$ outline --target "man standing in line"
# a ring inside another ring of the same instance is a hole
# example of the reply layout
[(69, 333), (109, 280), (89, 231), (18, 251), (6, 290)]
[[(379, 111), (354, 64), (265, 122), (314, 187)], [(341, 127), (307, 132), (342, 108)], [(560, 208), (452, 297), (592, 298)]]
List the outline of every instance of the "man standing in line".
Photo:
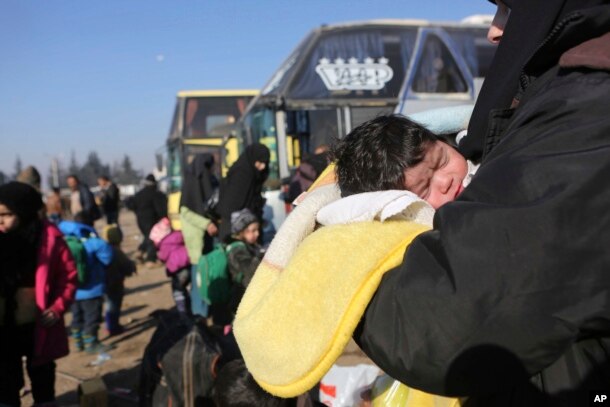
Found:
[(118, 224), (119, 203), (120, 197), (119, 190), (116, 184), (111, 181), (108, 176), (104, 175), (98, 176), (97, 182), (101, 189), (101, 204), (102, 210), (106, 218), (107, 224)]
[(82, 221), (89, 226), (93, 226), (94, 221), (100, 218), (101, 214), (95, 202), (93, 194), (85, 184), (81, 183), (76, 175), (72, 174), (67, 176), (66, 180), (68, 185), (71, 190), (70, 201), (70, 210), (73, 217), (80, 213)]

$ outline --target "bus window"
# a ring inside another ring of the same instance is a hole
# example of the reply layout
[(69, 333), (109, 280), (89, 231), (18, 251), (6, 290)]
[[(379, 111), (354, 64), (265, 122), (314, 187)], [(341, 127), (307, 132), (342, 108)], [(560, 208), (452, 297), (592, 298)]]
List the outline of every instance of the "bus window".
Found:
[(184, 160), (184, 164), (185, 168), (193, 161), (196, 155), (203, 154), (208, 154), (212, 155), (214, 159), (214, 163), (212, 169), (212, 173), (217, 179), (221, 179), (221, 170), (222, 172), (221, 164), (224, 158), (222, 154), (222, 148), (215, 146), (193, 145), (185, 145)]
[[(236, 122), (235, 116), (231, 115), (226, 115), (219, 114), (215, 115), (208, 115), (206, 122), (206, 133), (209, 136), (224, 136), (229, 134), (228, 128)], [(227, 134), (221, 134), (225, 132)]]
[(233, 124), (236, 120), (244, 112), (248, 98), (222, 97), (209, 98), (203, 97), (191, 97), (186, 99), (186, 108), (184, 114), (184, 138), (193, 138), (218, 137), (218, 131)]
[(460, 93), (467, 92), (468, 89), (465, 81), (461, 74), (453, 57), (443, 42), (436, 35), (428, 35), (425, 41), (423, 50), (412, 86), (413, 92), (428, 93)]
[(168, 139), (175, 139), (180, 137), (179, 130), (178, 126), (179, 126), (178, 120), (179, 116), (180, 103), (177, 103), (174, 112), (171, 125)]
[(321, 146), (329, 146), (339, 137), (337, 125), (337, 108), (327, 109), (288, 111), (286, 113), (287, 119), (286, 134), (290, 136), (296, 146), (292, 146), (290, 151), (291, 155), (288, 158), (288, 163), (290, 167), (294, 167), (298, 166), (301, 160), (309, 155), (314, 153), (317, 148)]
[(351, 127), (352, 129), (367, 121), (377, 117), (381, 115), (387, 115), (392, 114), (394, 110), (394, 106), (381, 106), (377, 107), (355, 107), (351, 108)]
[(294, 76), (295, 80), (291, 83), (287, 93), (288, 99), (321, 99), (344, 98), (350, 99), (373, 98), (396, 98), (399, 94), (415, 43), (417, 32), (416, 28), (368, 27), (358, 27), (329, 32), (322, 32), (313, 49), (308, 53), (300, 67)]
[(468, 28), (460, 27), (446, 27), (445, 30), (451, 38), (454, 48), (462, 57), (467, 64), (473, 77), (485, 77), (488, 71), (496, 49), (496, 45), (490, 43), (487, 39), (487, 28), (472, 27)]
[(254, 110), (245, 118), (245, 123), (246, 129), (252, 142), (258, 142), (268, 147), (270, 151), (269, 176), (266, 185), (269, 187), (274, 186), (275, 188), (279, 187), (280, 182), (279, 175), (279, 165), (277, 147), (277, 138), (275, 122), (275, 115), (274, 110), (263, 108)]
[(309, 111), (310, 127), (310, 133), (307, 142), (307, 146), (302, 146), (301, 148), (304, 153), (304, 155), (311, 154), (320, 146), (325, 145), (330, 145), (338, 138), (337, 119), (337, 109), (331, 109), (317, 110)]
[(168, 148), (168, 159), (167, 161), (168, 165), (167, 169), (168, 181), (168, 192), (171, 193), (176, 192), (181, 190), (182, 171), (181, 158), (181, 154), (179, 145), (175, 145)]

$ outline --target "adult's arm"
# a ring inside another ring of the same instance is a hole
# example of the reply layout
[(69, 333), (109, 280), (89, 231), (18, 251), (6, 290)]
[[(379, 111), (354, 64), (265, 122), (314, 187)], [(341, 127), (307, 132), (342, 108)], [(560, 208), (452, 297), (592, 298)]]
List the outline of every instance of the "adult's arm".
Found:
[(77, 271), (75, 263), (68, 247), (63, 238), (58, 236), (55, 240), (54, 255), (52, 256), (53, 262), (51, 265), (49, 278), (51, 283), (54, 301), (48, 306), (59, 316), (63, 315), (67, 310), (74, 300), (77, 283)]
[(81, 203), (83, 210), (88, 213), (93, 210), (96, 205), (93, 194), (86, 185), (80, 184), (79, 188)]
[(498, 391), (549, 366), (581, 341), (610, 335), (610, 249), (610, 73), (598, 72), (584, 75), (573, 72), (559, 77), (529, 96), (529, 101), (517, 111), (503, 138), (486, 159), (470, 185), (457, 201), (447, 204), (437, 211), (433, 230), (418, 237), (407, 250), (402, 265), (386, 273), (354, 336), (369, 356), (387, 373), (409, 385), (433, 393), (451, 395), (474, 395)]
[(251, 173), (238, 169), (229, 177), (224, 179), (221, 184), (218, 210), (220, 214), (229, 219), (232, 212), (245, 208), (250, 191), (253, 187), (253, 182)]
[(200, 230), (205, 231), (212, 220), (202, 216), (186, 207), (182, 206), (180, 209), (180, 214), (181, 218), (187, 222)]

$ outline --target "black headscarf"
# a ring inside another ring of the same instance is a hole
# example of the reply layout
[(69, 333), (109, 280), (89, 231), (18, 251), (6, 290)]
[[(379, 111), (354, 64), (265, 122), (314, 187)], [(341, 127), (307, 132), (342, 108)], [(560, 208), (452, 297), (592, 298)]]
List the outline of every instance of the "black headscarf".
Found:
[[(229, 171), (227, 177), (231, 179), (232, 173), (240, 172), (241, 174), (249, 173), (253, 179), (260, 181), (262, 185), (268, 176), (269, 170), (270, 150), (264, 145), (256, 142), (255, 144), (249, 145), (232, 166)], [(254, 166), (256, 161), (265, 163), (266, 165), (264, 171), (258, 171)]]
[(31, 186), (20, 182), (11, 182), (0, 187), (0, 203), (16, 214), (19, 222), (16, 229), (6, 233), (0, 233), (0, 296), (6, 300), (6, 305), (5, 322), (10, 325), (16, 305), (14, 301), (14, 296), (17, 289), (24, 284), (32, 283), (35, 273), (37, 262), (37, 252), (40, 241), (42, 223), (39, 217), (39, 212), (43, 205), (40, 193)]
[[(226, 178), (221, 184), (219, 207), (219, 211), (223, 220), (221, 235), (228, 235), (230, 232), (230, 221), (231, 213), (242, 209), (247, 208), (260, 219), (262, 218), (262, 212), (264, 204), (264, 199), (261, 194), (263, 185), (269, 174), (269, 168), (270, 152), (268, 148), (261, 144), (257, 143), (248, 146), (235, 163), (230, 168)], [(265, 169), (261, 172), (255, 168), (255, 161), (266, 163)]]
[[(463, 139), (459, 146), (459, 150), (468, 159), (479, 160), (482, 154), (490, 111), (496, 109), (506, 109), (510, 107), (519, 87), (520, 75), (525, 64), (541, 45), (554, 26), (575, 10), (583, 9), (609, 3), (609, 0), (502, 0), (512, 10), (496, 53), (477, 100), (469, 125), (468, 136)], [(555, 63), (559, 56), (550, 54), (542, 57), (548, 59), (547, 64)]]
[(214, 163), (214, 159), (213, 155), (205, 153), (196, 155), (191, 163), (185, 168), (181, 194), (180, 206), (184, 206), (197, 213), (202, 216), (206, 215), (206, 203), (212, 194), (214, 189), (218, 186), (218, 181), (214, 176), (212, 172), (212, 167)]

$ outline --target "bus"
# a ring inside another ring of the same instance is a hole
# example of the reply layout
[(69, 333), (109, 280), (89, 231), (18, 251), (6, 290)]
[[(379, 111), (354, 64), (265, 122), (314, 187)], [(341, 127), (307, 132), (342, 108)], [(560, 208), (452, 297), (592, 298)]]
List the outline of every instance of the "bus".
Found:
[(237, 160), (240, 151), (241, 145), (237, 132), (237, 123), (251, 100), (259, 94), (258, 90), (191, 90), (178, 92), (174, 113), (165, 149), (166, 159), (165, 163), (168, 200), (168, 215), (175, 229), (180, 229), (179, 216), (179, 206), (184, 168), (196, 154), (205, 153), (211, 153), (215, 158), (214, 173), (219, 179), (226, 174), (231, 164)]
[(434, 108), (473, 103), (495, 52), (495, 47), (486, 40), (490, 17), (479, 16), (452, 23), (433, 22), (418, 20), (379, 20), (323, 25), (307, 35), (275, 72), (256, 98), (250, 103), (240, 122), (240, 130), (245, 143), (261, 142), (271, 150), (270, 172), (265, 194), (273, 215), (273, 222), (278, 228), (286, 215), (286, 207), (280, 196), (282, 180), (291, 176), (303, 157), (347, 134), (356, 126), (381, 114), (396, 112), (406, 115)]

